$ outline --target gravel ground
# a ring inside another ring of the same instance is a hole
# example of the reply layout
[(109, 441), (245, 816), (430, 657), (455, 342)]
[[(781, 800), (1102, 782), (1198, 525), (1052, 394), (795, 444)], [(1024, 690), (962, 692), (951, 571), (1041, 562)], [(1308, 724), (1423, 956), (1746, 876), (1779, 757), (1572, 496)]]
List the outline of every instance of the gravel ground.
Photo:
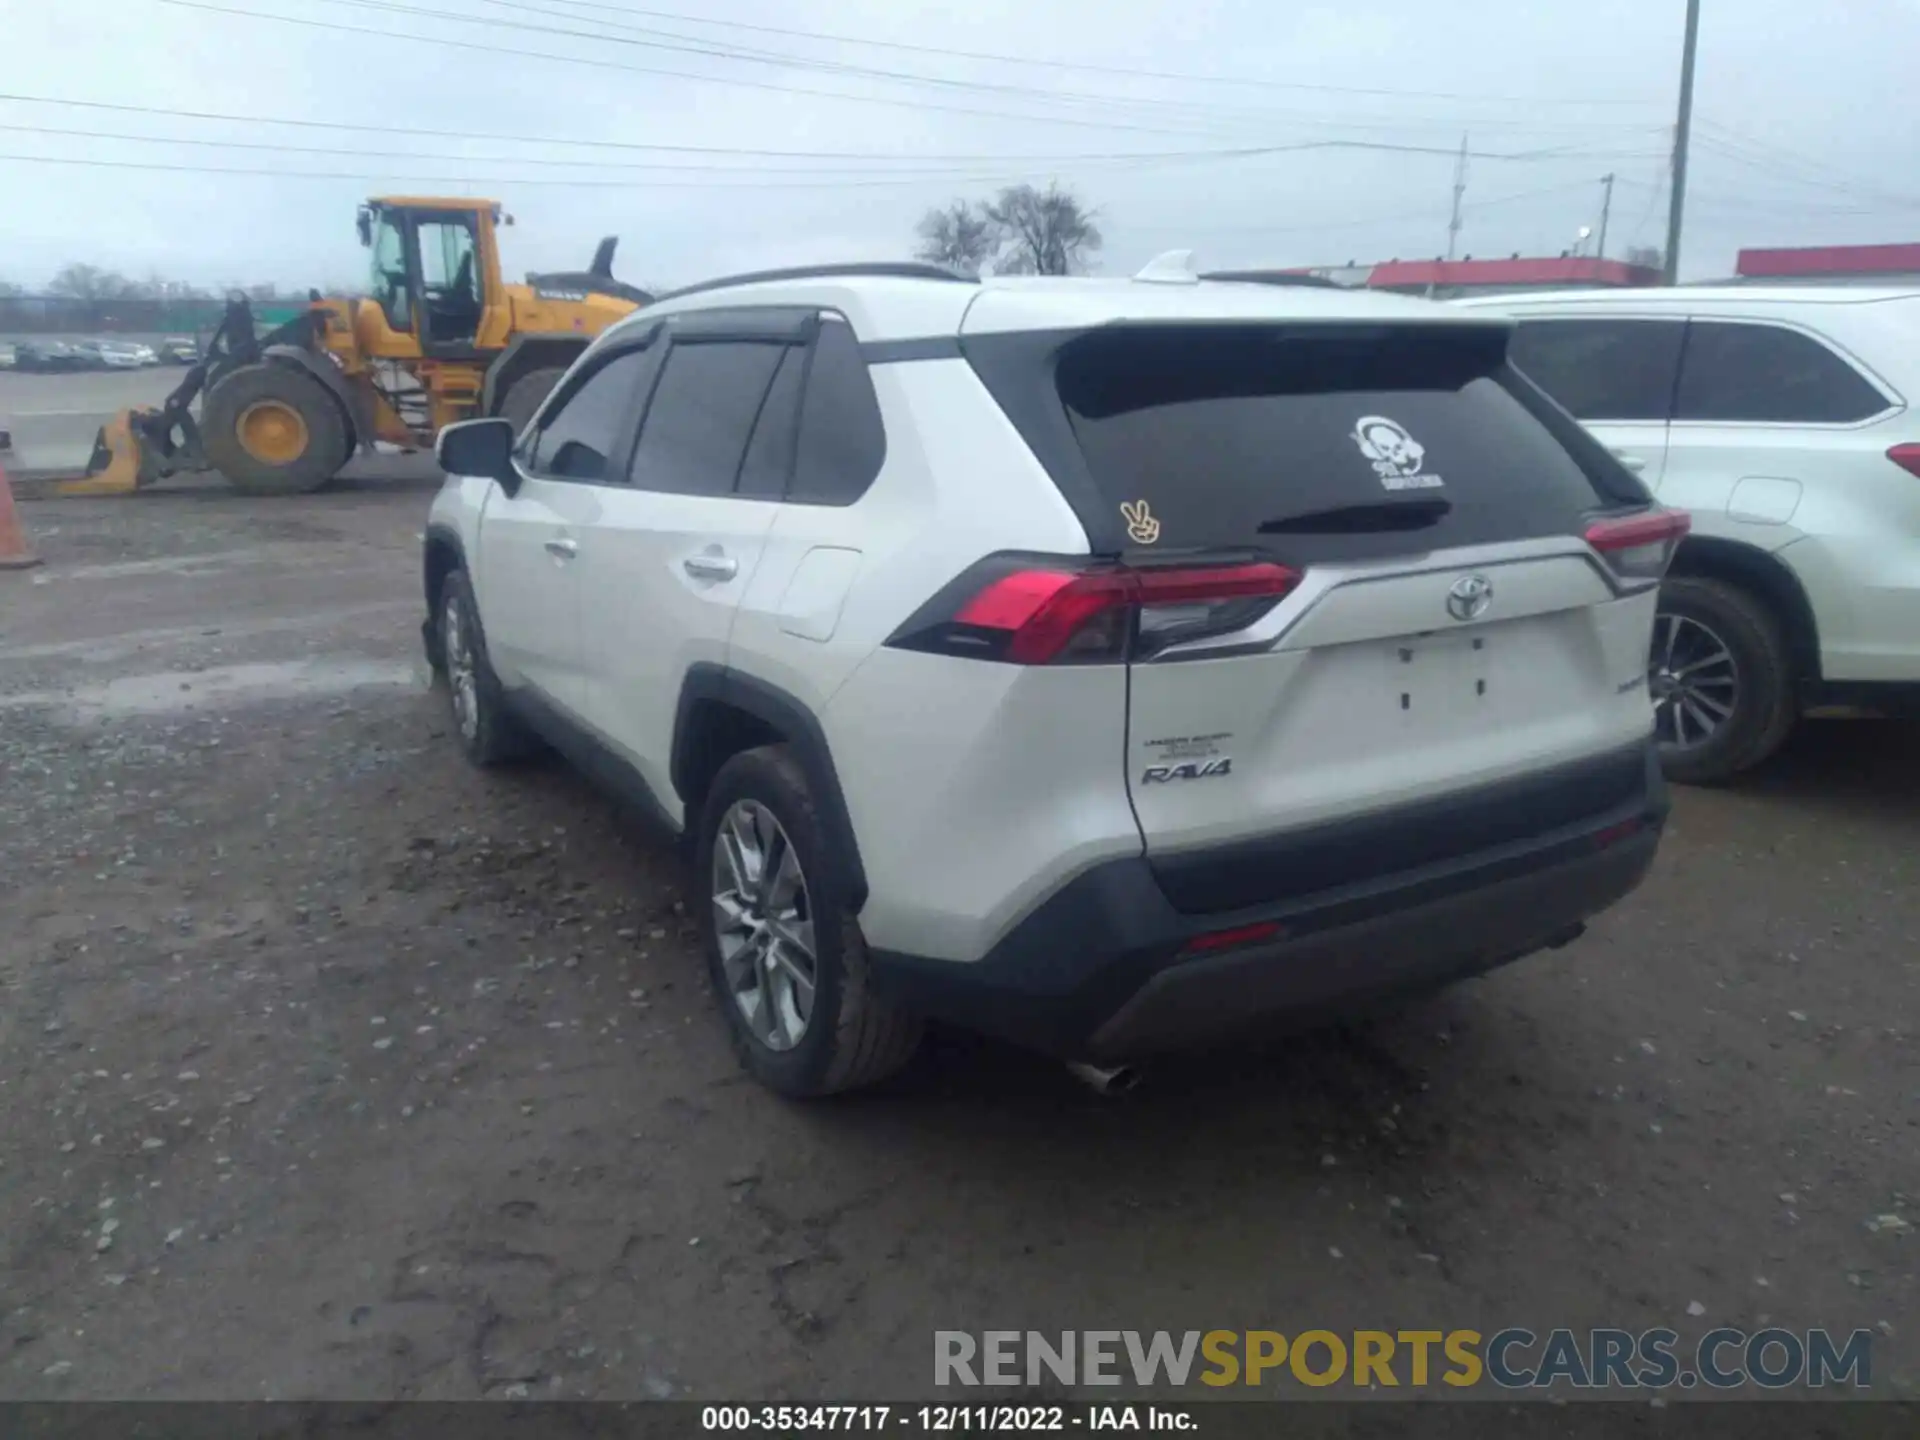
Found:
[(1654, 878), (1582, 941), (1389, 1018), (1275, 1046), (1166, 1064), (1125, 1100), (1103, 1100), (1040, 1059), (949, 1035), (885, 1093), (793, 1107), (742, 1081), (706, 997), (676, 861), (557, 764), (482, 776), (460, 760), (417, 659), (420, 490), (377, 485), (269, 504), (207, 491), (22, 507), (47, 567), (0, 578), (0, 1297), (0, 1398), (918, 1397), (931, 1394), (934, 1329), (1618, 1326), (1872, 1328), (1877, 1392), (1913, 1394), (1920, 1320), (1912, 1223), (1920, 1223), (1919, 890), (1920, 748), (1910, 727), (1814, 724), (1773, 767), (1736, 792), (1683, 791)]

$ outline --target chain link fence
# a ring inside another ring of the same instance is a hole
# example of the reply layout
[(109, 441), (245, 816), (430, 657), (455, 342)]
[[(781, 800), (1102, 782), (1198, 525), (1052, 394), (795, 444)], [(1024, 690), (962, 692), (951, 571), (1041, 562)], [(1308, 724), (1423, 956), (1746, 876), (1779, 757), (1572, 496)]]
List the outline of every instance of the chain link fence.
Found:
[[(0, 334), (63, 336), (68, 335), (190, 335), (203, 338), (218, 325), (225, 311), (224, 299), (85, 299), (67, 295), (0, 296)], [(257, 324), (270, 328), (286, 322), (307, 307), (296, 300), (250, 301)]]

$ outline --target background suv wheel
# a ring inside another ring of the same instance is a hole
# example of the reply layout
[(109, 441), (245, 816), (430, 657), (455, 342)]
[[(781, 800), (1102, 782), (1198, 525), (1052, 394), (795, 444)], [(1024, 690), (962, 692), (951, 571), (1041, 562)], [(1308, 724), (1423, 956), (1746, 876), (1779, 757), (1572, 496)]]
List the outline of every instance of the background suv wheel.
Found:
[(1671, 779), (1685, 783), (1721, 783), (1768, 758), (1784, 742), (1797, 717), (1788, 651), (1779, 626), (1765, 606), (1749, 592), (1722, 581), (1689, 577), (1669, 578), (1662, 587), (1649, 661), (1649, 691), (1654, 707), (1663, 768)]
[(706, 799), (697, 837), (694, 876), (710, 893), (702, 924), (710, 978), (740, 1061), (760, 1082), (789, 1097), (821, 1096), (874, 1083), (904, 1066), (919, 1043), (921, 1023), (868, 991), (864, 944), (846, 902), (840, 859), (826, 845), (804, 774), (785, 747), (772, 745), (736, 755), (721, 768)]

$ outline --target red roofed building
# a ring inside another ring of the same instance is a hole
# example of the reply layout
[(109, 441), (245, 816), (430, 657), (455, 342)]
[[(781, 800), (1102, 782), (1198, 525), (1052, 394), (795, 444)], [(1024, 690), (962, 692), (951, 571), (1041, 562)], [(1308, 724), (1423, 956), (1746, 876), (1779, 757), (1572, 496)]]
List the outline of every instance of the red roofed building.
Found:
[(1903, 284), (1920, 282), (1920, 243), (1846, 246), (1829, 246), (1740, 250), (1735, 272), (1742, 281), (1809, 283)]
[(1515, 257), (1500, 259), (1484, 259), (1389, 261), (1367, 266), (1317, 267), (1304, 272), (1342, 284), (1438, 298), (1555, 289), (1644, 287), (1659, 285), (1662, 276), (1657, 268), (1589, 256)]

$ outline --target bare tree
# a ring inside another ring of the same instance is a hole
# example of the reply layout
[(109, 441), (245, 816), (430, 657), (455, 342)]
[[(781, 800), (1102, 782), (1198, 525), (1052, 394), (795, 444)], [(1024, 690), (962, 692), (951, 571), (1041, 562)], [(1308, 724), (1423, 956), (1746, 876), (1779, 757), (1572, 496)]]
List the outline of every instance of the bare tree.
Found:
[(1006, 187), (981, 208), (1000, 236), (1001, 250), (996, 269), (1009, 274), (1067, 275), (1084, 269), (1090, 253), (1099, 250), (1104, 240), (1089, 210), (1055, 182), (1043, 191), (1026, 184)]
[(971, 275), (977, 275), (999, 246), (999, 238), (996, 226), (981, 207), (957, 198), (947, 206), (929, 211), (916, 228), (922, 242), (916, 252), (917, 258)]
[(25, 295), (26, 291), (24, 287), (14, 282), (0, 281), (0, 298), (17, 298)]
[(1631, 265), (1647, 267), (1657, 269), (1662, 267), (1664, 259), (1663, 251), (1658, 247), (1642, 245), (1629, 246), (1626, 252), (1626, 262)]
[(121, 274), (89, 264), (76, 262), (65, 266), (57, 273), (48, 287), (50, 293), (92, 301), (128, 298), (137, 288)]

